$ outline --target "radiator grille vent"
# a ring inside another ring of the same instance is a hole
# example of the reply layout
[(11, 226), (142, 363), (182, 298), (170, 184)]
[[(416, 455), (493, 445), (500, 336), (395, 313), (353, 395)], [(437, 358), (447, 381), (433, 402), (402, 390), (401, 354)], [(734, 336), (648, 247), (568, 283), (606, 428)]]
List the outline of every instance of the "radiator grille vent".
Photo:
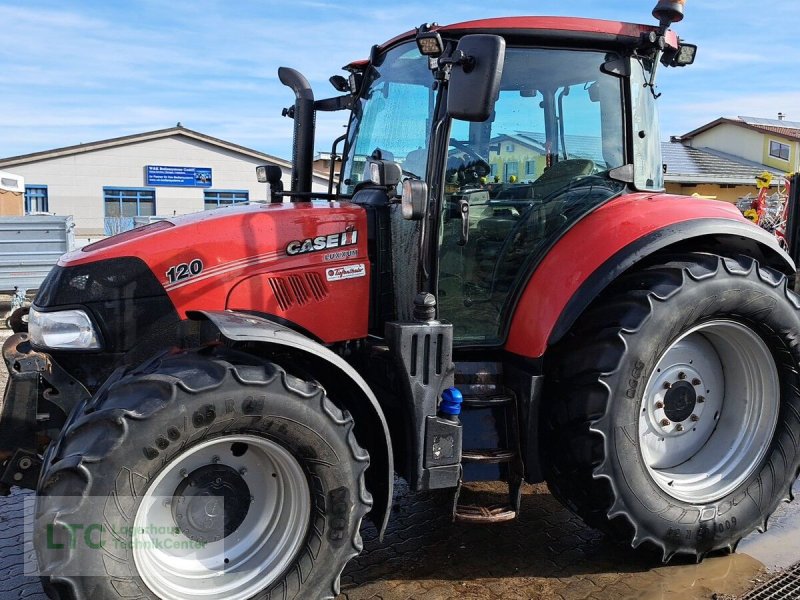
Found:
[(318, 273), (308, 273), (301, 275), (291, 275), (283, 277), (269, 277), (269, 283), (280, 308), (285, 311), (296, 305), (301, 306), (313, 301), (322, 301), (328, 296), (328, 289)]

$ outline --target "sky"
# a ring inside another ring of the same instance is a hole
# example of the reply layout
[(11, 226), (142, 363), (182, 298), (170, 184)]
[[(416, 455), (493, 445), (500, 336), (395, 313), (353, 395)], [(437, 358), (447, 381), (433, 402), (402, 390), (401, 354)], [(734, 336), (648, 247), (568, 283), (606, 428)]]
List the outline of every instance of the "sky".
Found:
[[(337, 94), (326, 80), (349, 61), (367, 57), (371, 47), (425, 22), (450, 23), (479, 18), (528, 14), (575, 16), (649, 23), (656, 0), (547, 0), (475, 2), (445, 0), (374, 2), (335, 0), (254, 1), (178, 0), (84, 1), (0, 0), (0, 158), (170, 127), (180, 121), (185, 127), (284, 158), (291, 156), (292, 122), (281, 116), (281, 109), (293, 103), (293, 93), (277, 81), (278, 66), (289, 66), (304, 72), (320, 98)], [(659, 79), (662, 138), (682, 134), (721, 116), (752, 116), (776, 118), (779, 111), (800, 122), (800, 2), (796, 0), (687, 0), (686, 19), (674, 27), (681, 37), (700, 46), (696, 64), (684, 69), (663, 69)], [(344, 112), (319, 116), (316, 151), (329, 151), (331, 141), (343, 132)]]

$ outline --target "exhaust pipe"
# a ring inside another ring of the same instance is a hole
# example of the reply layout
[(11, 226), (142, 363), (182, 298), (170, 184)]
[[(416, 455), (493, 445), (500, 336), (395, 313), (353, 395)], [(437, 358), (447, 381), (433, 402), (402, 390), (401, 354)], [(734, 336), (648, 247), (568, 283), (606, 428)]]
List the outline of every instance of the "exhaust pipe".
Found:
[(297, 70), (281, 66), (278, 71), (279, 80), (295, 92), (296, 100), (292, 111), (284, 111), (284, 114), (292, 117), (294, 121), (294, 131), (291, 185), (291, 192), (310, 193), (312, 190), (313, 148), (315, 132), (315, 102), (313, 92), (307, 79)]

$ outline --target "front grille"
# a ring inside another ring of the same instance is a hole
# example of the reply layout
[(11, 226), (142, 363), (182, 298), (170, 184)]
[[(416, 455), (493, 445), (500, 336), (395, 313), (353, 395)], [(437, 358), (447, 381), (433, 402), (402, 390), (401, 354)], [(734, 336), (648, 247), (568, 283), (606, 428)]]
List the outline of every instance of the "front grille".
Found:
[(800, 597), (800, 562), (792, 567), (743, 596), (741, 600), (794, 600)]

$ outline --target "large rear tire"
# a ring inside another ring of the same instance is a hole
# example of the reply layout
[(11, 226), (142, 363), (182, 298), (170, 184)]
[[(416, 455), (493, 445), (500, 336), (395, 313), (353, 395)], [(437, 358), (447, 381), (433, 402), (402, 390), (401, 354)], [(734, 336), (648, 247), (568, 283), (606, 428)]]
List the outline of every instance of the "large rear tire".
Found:
[(741, 538), (756, 529), (763, 530), (780, 501), (791, 501), (791, 486), (800, 471), (800, 310), (800, 304), (782, 275), (747, 258), (732, 259), (700, 254), (681, 257), (625, 275), (581, 317), (549, 361), (550, 394), (543, 435), (543, 451), (547, 457), (547, 480), (554, 494), (588, 523), (635, 547), (647, 542), (661, 551), (664, 561), (679, 553), (701, 558), (716, 550), (733, 551)]
[(360, 522), (372, 504), (363, 479), (370, 460), (355, 438), (352, 418), (333, 404), (318, 384), (293, 377), (276, 365), (239, 353), (205, 350), (166, 355), (104, 387), (86, 406), (80, 407), (46, 454), (36, 505), (36, 551), (45, 587), (51, 597), (65, 599), (159, 598), (163, 599), (332, 598), (338, 594), (340, 575), (346, 563), (361, 551)]

